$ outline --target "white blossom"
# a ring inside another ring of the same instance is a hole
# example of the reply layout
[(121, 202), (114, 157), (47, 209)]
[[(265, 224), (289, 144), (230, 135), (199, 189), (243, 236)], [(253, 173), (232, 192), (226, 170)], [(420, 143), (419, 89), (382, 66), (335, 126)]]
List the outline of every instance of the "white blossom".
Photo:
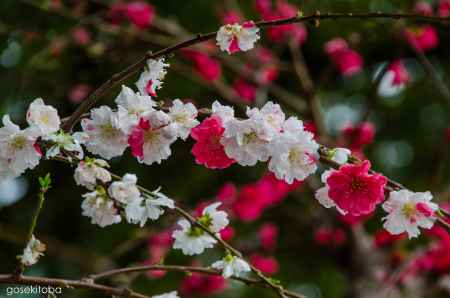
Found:
[(27, 121), (30, 126), (34, 126), (39, 129), (42, 136), (57, 132), (60, 128), (60, 124), (61, 122), (57, 110), (53, 107), (49, 105), (45, 105), (42, 98), (37, 98), (31, 103), (29, 107), (26, 115)]
[(83, 130), (86, 134), (86, 138), (85, 145), (90, 152), (101, 156), (106, 159), (110, 159), (114, 157), (122, 155), (128, 145), (126, 133), (122, 129), (118, 112), (113, 112), (108, 106), (102, 106), (102, 107), (91, 110), (91, 118), (83, 119), (81, 123)]
[[(62, 149), (66, 151), (71, 152), (79, 159), (83, 159), (84, 153), (80, 143), (77, 139), (73, 136), (62, 131), (58, 131), (60, 132), (53, 133), (45, 137), (44, 136), (44, 140), (52, 142), (51, 146), (46, 152), (46, 158), (49, 159), (56, 156), (60, 154)], [(70, 155), (68, 158), (70, 159)]]
[(138, 116), (138, 117), (148, 112), (153, 111), (155, 106), (157, 105), (155, 101), (152, 100), (150, 96), (142, 95), (133, 91), (132, 89), (122, 84), (122, 89), (118, 96), (117, 96), (115, 100), (116, 104), (121, 106), (127, 110), (131, 114)]
[(129, 143), (132, 150), (132, 154), (137, 157), (139, 162), (149, 165), (155, 163), (161, 163), (161, 161), (167, 159), (171, 154), (170, 146), (176, 139), (176, 132), (173, 126), (170, 125), (170, 119), (168, 115), (161, 111), (155, 111), (140, 119), (139, 123), (133, 130), (129, 138)]
[(247, 51), (253, 48), (256, 41), (260, 38), (259, 34), (259, 29), (252, 21), (248, 21), (241, 24), (228, 24), (221, 27), (218, 31), (216, 38), (217, 44), (222, 51), (226, 51), (229, 55), (230, 54), (240, 51)]
[(212, 111), (213, 115), (217, 115), (221, 119), (223, 124), (224, 124), (229, 121), (229, 120), (234, 119), (234, 111), (233, 107), (227, 106), (220, 104), (221, 103), (217, 101), (213, 101), (215, 102), (212, 105)]
[(273, 172), (278, 179), (283, 179), (290, 184), (295, 180), (303, 180), (316, 171), (317, 167), (316, 163), (319, 157), (318, 153), (319, 145), (315, 142), (311, 133), (303, 130), (303, 124), (297, 119), (291, 116), (284, 124), (283, 129), (283, 133), (279, 134), (270, 144), (269, 149), (271, 155), (271, 159), (269, 163), (269, 170)]
[(237, 161), (240, 165), (247, 166), (253, 166), (259, 161), (267, 161), (269, 157), (268, 146), (268, 142), (258, 136), (259, 127), (259, 123), (253, 119), (240, 120), (232, 119), (224, 124), (225, 130), (221, 142), (224, 147), (227, 156)]
[(330, 151), (330, 158), (335, 162), (342, 165), (343, 164), (347, 163), (348, 159), (351, 154), (351, 152), (349, 149), (343, 148), (335, 148), (331, 150)]
[(417, 237), (420, 233), (419, 227), (429, 229), (433, 226), (436, 219), (436, 215), (435, 213), (439, 208), (437, 204), (431, 202), (432, 198), (432, 194), (429, 192), (412, 192), (408, 190), (401, 190), (397, 191), (391, 191), (388, 199), (382, 206), (384, 210), (389, 214), (382, 219), (385, 221), (383, 227), (390, 233), (396, 235), (405, 232), (408, 234), (409, 238)]
[(149, 59), (147, 62), (147, 70), (142, 72), (136, 84), (140, 93), (144, 95), (156, 96), (156, 90), (161, 88), (163, 83), (162, 81), (167, 73), (166, 68), (170, 65), (164, 62), (164, 58), (157, 59), (159, 60), (153, 59)]
[(46, 245), (41, 242), (33, 235), (32, 234), (31, 238), (27, 244), (23, 251), (23, 254), (19, 256), (18, 257), (21, 263), (25, 266), (31, 266), (38, 262), (39, 258), (44, 255), (43, 253), (46, 249)]
[(82, 214), (83, 215), (91, 218), (91, 223), (99, 225), (100, 227), (104, 227), (121, 222), (121, 217), (119, 213), (114, 204), (113, 200), (108, 197), (106, 192), (102, 187), (98, 187), (95, 191), (87, 193), (83, 195), (84, 200), (81, 206), (83, 211)]
[(173, 125), (176, 132), (177, 136), (184, 140), (189, 136), (191, 129), (200, 123), (196, 119), (198, 112), (196, 108), (192, 103), (188, 103), (184, 104), (181, 100), (177, 99), (173, 101), (173, 105), (169, 108), (169, 112), (168, 114), (171, 120), (171, 125)]
[(229, 278), (233, 276), (238, 277), (243, 273), (252, 271), (248, 263), (242, 259), (238, 257), (228, 254), (228, 255), (223, 258), (223, 259), (212, 264), (211, 267), (222, 271), (222, 276), (225, 278)]
[(126, 204), (138, 199), (141, 195), (139, 190), (136, 185), (137, 181), (136, 175), (132, 174), (125, 174), (121, 181), (116, 181), (111, 184), (108, 189), (108, 192), (111, 197), (121, 203)]
[(217, 210), (217, 209), (221, 204), (221, 202), (217, 202), (205, 207), (202, 213), (202, 216), (199, 221), (207, 227), (211, 231), (215, 233), (218, 233), (223, 229), (229, 224), (228, 216), (226, 212), (225, 211)]
[(159, 295), (153, 296), (151, 297), (154, 298), (179, 298), (179, 297), (176, 291), (173, 291), (171, 292)]
[(97, 184), (97, 180), (101, 181), (102, 183), (106, 183), (111, 181), (111, 176), (109, 171), (104, 168), (110, 167), (106, 161), (99, 159), (86, 158), (86, 160), (79, 162), (74, 174), (74, 178), (77, 185), (85, 187), (90, 190), (93, 190)]
[(128, 203), (125, 207), (125, 212), (128, 223), (139, 224), (142, 228), (148, 220), (157, 220), (160, 216), (164, 214), (164, 208), (174, 209), (174, 201), (158, 191), (153, 192), (154, 197), (147, 196), (143, 198), (139, 197), (136, 199)]
[(3, 117), (3, 127), (0, 128), (0, 157), (9, 169), (0, 172), (7, 172), (15, 177), (20, 175), (27, 169), (32, 169), (38, 164), (42, 154), (37, 142), (37, 140), (40, 134), (39, 130), (34, 127), (29, 127), (23, 130), (22, 130), (10, 120), (9, 114)]
[(181, 249), (184, 254), (190, 256), (203, 253), (204, 249), (211, 248), (218, 242), (215, 239), (198, 227), (192, 227), (190, 222), (184, 219), (178, 221), (178, 224), (181, 228), (181, 230), (175, 230), (171, 236), (175, 239), (173, 246), (174, 249)]
[(270, 141), (276, 137), (281, 131), (283, 127), (285, 120), (285, 115), (279, 105), (269, 101), (261, 109), (255, 108), (247, 108), (247, 116), (251, 119), (258, 123), (257, 129), (257, 133), (258, 137), (266, 141)]

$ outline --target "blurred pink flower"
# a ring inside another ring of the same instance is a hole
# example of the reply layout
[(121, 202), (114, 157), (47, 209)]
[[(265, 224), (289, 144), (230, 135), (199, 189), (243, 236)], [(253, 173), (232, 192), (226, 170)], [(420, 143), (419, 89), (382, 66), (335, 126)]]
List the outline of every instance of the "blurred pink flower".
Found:
[(267, 223), (262, 226), (261, 227), (258, 232), (258, 235), (262, 248), (269, 251), (272, 251), (276, 249), (277, 245), (279, 230), (278, 226), (272, 223)]
[(270, 276), (276, 274), (279, 270), (279, 264), (277, 260), (273, 257), (260, 255), (261, 254), (253, 254), (249, 259), (251, 264), (259, 270), (264, 274)]
[(234, 82), (233, 87), (233, 88), (236, 93), (244, 103), (250, 104), (253, 103), (256, 97), (256, 86), (247, 82), (243, 79), (239, 79)]
[(325, 227), (321, 227), (315, 231), (314, 234), (314, 240), (316, 244), (322, 246), (337, 247), (341, 246), (345, 244), (347, 240), (347, 236), (344, 230), (339, 228), (334, 229), (332, 228)]
[(235, 10), (231, 10), (231, 9), (223, 12), (222, 17), (222, 23), (225, 24), (230, 24), (241, 23), (243, 18), (239, 12)]
[(410, 78), (409, 73), (402, 61), (399, 59), (394, 61), (393, 61), (388, 68), (388, 71), (392, 71), (394, 75), (393, 80), (393, 85), (403, 85), (409, 82)]
[(206, 54), (202, 52), (194, 50), (186, 49), (182, 51), (182, 52), (185, 57), (193, 62), (195, 70), (199, 73), (204, 80), (209, 81), (214, 81), (218, 79), (221, 74), (221, 67), (220, 62), (216, 59), (212, 58)]
[(68, 97), (71, 102), (77, 104), (81, 102), (88, 96), (92, 89), (91, 85), (85, 84), (78, 84), (74, 86), (69, 90), (69, 92)]
[(439, 2), (439, 6), (438, 11), (439, 16), (444, 17), (450, 16), (450, 0), (442, 0)]
[(227, 286), (226, 280), (222, 276), (212, 275), (203, 275), (199, 273), (193, 273), (185, 277), (181, 283), (180, 291), (183, 296), (208, 295), (212, 295), (217, 294), (223, 291)]
[(126, 5), (126, 15), (129, 21), (133, 24), (140, 29), (147, 29), (151, 24), (155, 15), (155, 10), (153, 6), (143, 1), (135, 1)]
[(76, 27), (72, 32), (72, 37), (74, 41), (75, 44), (82, 46), (86, 45), (91, 42), (91, 35), (89, 31), (86, 28), (82, 27)]
[(340, 38), (336, 38), (329, 41), (324, 45), (324, 49), (332, 61), (336, 66), (342, 75), (349, 76), (360, 72), (363, 66), (363, 59), (361, 55), (353, 49), (349, 48), (347, 43), (344, 39)]
[(375, 126), (370, 122), (364, 122), (357, 125), (348, 124), (342, 128), (342, 133), (348, 143), (348, 147), (353, 151), (354, 150), (358, 151), (363, 147), (368, 145), (372, 143), (374, 139), (375, 135)]
[(439, 38), (437, 34), (436, 29), (430, 25), (426, 25), (421, 27), (412, 27), (405, 29), (404, 33), (407, 40), (410, 44), (418, 50), (425, 52), (433, 49), (437, 47), (439, 43)]
[(433, 15), (433, 9), (431, 5), (427, 2), (423, 1), (418, 1), (415, 6), (414, 11), (420, 13), (424, 15), (429, 16)]
[(220, 231), (220, 237), (225, 241), (230, 241), (233, 237), (235, 232), (234, 231), (233, 227), (229, 226), (227, 226), (227, 227)]
[(398, 235), (394, 235), (390, 233), (384, 229), (377, 231), (374, 235), (374, 242), (375, 246), (379, 247), (383, 247), (391, 245), (396, 242), (402, 240), (406, 238), (406, 234), (404, 233)]

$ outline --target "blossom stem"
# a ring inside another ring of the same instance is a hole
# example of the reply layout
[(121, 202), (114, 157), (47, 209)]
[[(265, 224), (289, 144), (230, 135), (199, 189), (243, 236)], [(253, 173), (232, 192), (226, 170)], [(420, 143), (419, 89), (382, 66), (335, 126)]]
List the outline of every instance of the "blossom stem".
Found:
[[(38, 219), (44, 204), (45, 199), (45, 195), (49, 188), (50, 188), (50, 183), (46, 186), (42, 185), (42, 182), (41, 185), (40, 189), (38, 193), (38, 202), (32, 218), (30, 226), (27, 234), (26, 243), (28, 243), (31, 239), (34, 233), (35, 229), (37, 225)], [(19, 260), (17, 267), (14, 273), (15, 277), (20, 277), (23, 273), (25, 270), (25, 265)], [(49, 175), (46, 177), (50, 177)]]
[[(181, 49), (212, 39), (216, 36), (217, 32), (211, 32), (204, 34), (198, 34), (194, 37), (158, 51), (154, 53), (148, 52), (137, 61), (120, 72), (115, 74), (87, 97), (78, 108), (70, 117), (68, 121), (63, 124), (66, 131), (71, 131), (78, 122), (82, 115), (98, 102), (107, 92), (133, 75), (137, 72), (142, 69), (148, 59), (155, 59), (166, 56)], [(338, 19), (392, 19), (396, 20), (401, 19), (408, 19), (432, 22), (445, 22), (450, 20), (450, 17), (426, 16), (420, 14), (398, 13), (384, 13), (380, 12), (368, 13), (327, 13), (323, 14), (317, 12), (307, 16), (298, 16), (276, 20), (268, 21), (259, 21), (254, 24), (261, 28), (284, 25), (293, 23), (306, 22), (312, 21), (317, 23), (319, 21), (329, 19), (337, 20)]]

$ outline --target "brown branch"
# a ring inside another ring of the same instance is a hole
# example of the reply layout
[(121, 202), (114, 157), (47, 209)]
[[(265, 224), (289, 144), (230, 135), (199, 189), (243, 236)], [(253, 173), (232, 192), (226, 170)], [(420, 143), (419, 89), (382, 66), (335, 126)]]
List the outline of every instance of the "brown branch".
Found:
[(44, 286), (59, 287), (67, 289), (68, 288), (84, 289), (91, 290), (104, 293), (110, 296), (119, 296), (133, 298), (149, 298), (149, 297), (135, 292), (129, 289), (121, 289), (107, 286), (95, 283), (91, 281), (74, 280), (54, 278), (48, 278), (29, 276), (19, 276), (0, 274), (0, 284), (22, 285), (26, 285), (37, 286), (35, 285)]
[[(208, 275), (219, 275), (223, 274), (219, 271), (211, 268), (209, 268), (194, 266), (163, 265), (162, 265), (148, 265), (144, 266), (139, 266), (116, 269), (96, 274), (91, 275), (86, 279), (94, 281), (98, 279), (106, 278), (117, 275), (137, 272), (154, 271), (168, 271), (186, 273), (198, 273)], [(232, 276), (231, 279), (241, 282), (247, 285), (263, 285), (267, 287), (267, 284), (262, 283), (261, 281), (253, 278)], [(304, 298), (304, 296), (287, 290), (283, 290), (285, 295), (288, 297), (297, 298)]]
[[(65, 131), (71, 131), (82, 115), (85, 113), (94, 105), (111, 89), (126, 80), (140, 70), (146, 63), (147, 59), (155, 59), (166, 56), (180, 49), (215, 38), (217, 32), (203, 34), (197, 34), (196, 37), (186, 40), (161, 50), (154, 53), (148, 52), (136, 62), (120, 72), (115, 74), (107, 81), (87, 97), (64, 125)], [(450, 20), (448, 17), (428, 16), (417, 14), (391, 13), (383, 13), (379, 12), (371, 13), (329, 13), (323, 14), (317, 13), (307, 16), (300, 16), (270, 21), (260, 21), (255, 23), (258, 27), (263, 28), (284, 25), (294, 23), (313, 21), (317, 21), (329, 19), (411, 19), (432, 22), (444, 22)]]

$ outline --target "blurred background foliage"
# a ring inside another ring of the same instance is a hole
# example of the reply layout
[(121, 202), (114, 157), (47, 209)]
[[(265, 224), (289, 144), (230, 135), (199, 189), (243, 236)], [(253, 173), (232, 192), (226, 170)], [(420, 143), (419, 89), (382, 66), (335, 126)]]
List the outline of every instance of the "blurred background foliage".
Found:
[[(450, 120), (449, 104), (439, 92), (399, 32), (410, 22), (385, 20), (331, 20), (322, 22), (317, 26), (306, 24), (309, 36), (301, 47), (316, 87), (327, 129), (333, 138), (339, 138), (340, 128), (346, 123), (359, 121), (367, 105), (372, 87), (374, 73), (382, 64), (402, 57), (413, 80), (404, 91), (391, 97), (378, 97), (369, 118), (376, 126), (376, 139), (364, 150), (375, 169), (419, 192), (429, 189), (436, 193), (444, 193), (450, 182), (450, 169), (447, 156), (446, 130)], [(80, 100), (74, 92), (87, 93), (149, 51), (155, 51), (180, 39), (151, 26), (149, 37), (142, 40), (142, 32), (127, 23), (116, 30), (100, 29), (106, 21), (105, 15), (112, 1), (84, 0), (61, 1), (62, 10), (53, 11), (51, 0), (35, 1), (1, 0), (0, 8), (0, 114), (10, 114), (14, 121), (24, 124), (26, 107), (34, 98), (41, 97), (58, 109), (61, 116), (65, 117), (75, 110)], [(57, 162), (46, 161), (19, 179), (0, 183), (0, 273), (11, 272), (23, 241), (36, 200), (37, 177), (51, 171), (54, 181), (37, 228), (37, 235), (48, 244), (48, 252), (41, 262), (30, 270), (29, 274), (75, 278), (102, 269), (142, 263), (148, 256), (145, 237), (176, 221), (172, 214), (142, 229), (126, 224), (121, 224), (102, 229), (89, 223), (87, 218), (81, 216), (80, 203), (82, 191), (73, 181), (73, 169)], [(351, 229), (335, 220), (336, 212), (324, 210), (312, 198), (313, 190), (305, 183), (280, 204), (268, 210), (256, 221), (245, 223), (237, 221), (233, 223), (237, 235), (234, 240), (239, 247), (253, 247), (256, 240), (255, 231), (263, 222), (275, 222), (280, 230), (279, 244), (275, 254), (282, 270), (275, 276), (291, 289), (304, 293), (309, 297), (350, 297), (357, 273)], [(193, 142), (189, 140), (173, 147), (174, 154), (161, 165), (143, 166), (127, 154), (110, 162), (117, 173), (135, 172), (143, 185), (153, 189), (161, 185), (166, 193), (188, 208), (193, 208), (200, 201), (214, 198), (219, 188), (228, 181), (240, 186), (257, 181), (265, 171), (265, 164), (251, 168), (234, 166), (224, 171), (212, 171), (196, 164), (190, 152)], [(259, 19), (252, 0), (232, 1), (188, 0), (150, 0), (158, 16), (176, 23), (189, 32), (211, 32), (221, 25), (220, 12), (227, 4), (239, 8), (247, 19)], [(307, 15), (316, 11), (325, 12), (412, 11), (416, 2), (409, 0), (290, 0)], [(200, 107), (208, 106), (221, 95), (207, 84), (192, 79), (191, 68), (170, 70), (157, 99), (167, 101), (175, 98), (192, 99)], [(354, 77), (344, 77), (337, 74), (323, 49), (324, 43), (335, 37), (344, 37), (364, 58), (364, 69)], [(450, 86), (450, 43), (448, 24), (435, 24), (440, 40), (439, 47), (426, 54), (446, 85)], [(343, 227), (350, 240), (339, 248), (317, 246), (314, 240), (314, 230), (323, 224)], [(177, 288), (182, 275), (172, 273), (162, 279), (153, 281), (144, 275), (134, 279), (133, 288), (150, 295)], [(300, 112), (285, 104), (286, 111), (307, 120), (311, 117), (304, 107), (306, 100), (292, 71), (281, 72), (276, 82), (288, 91), (301, 107)], [(273, 297), (270, 291), (251, 288), (232, 283), (229, 288), (216, 297)], [(263, 35), (261, 43), (271, 48), (281, 62), (291, 65), (291, 57), (287, 46), (272, 43)], [(89, 41), (83, 45), (74, 41), (74, 29), (84, 26), (89, 32)], [(373, 233), (381, 228), (381, 213), (365, 222), (366, 231)], [(422, 239), (402, 244), (399, 250), (405, 253), (409, 248), (427, 246), (427, 240)], [(189, 264), (189, 259), (173, 251), (165, 262)], [(66, 290), (63, 297), (100, 297), (95, 293)], [(218, 248), (199, 258), (206, 265), (221, 255)], [(223, 84), (231, 84), (237, 74), (223, 66)], [(102, 100), (102, 104), (111, 104), (119, 89), (115, 88)], [(437, 290), (422, 297), (449, 297)], [(126, 285), (130, 281), (123, 277), (113, 283)], [(244, 64), (246, 54), (237, 54), (236, 59)], [(176, 53), (168, 62), (183, 61)], [(134, 77), (125, 83), (130, 86), (136, 81)], [(268, 94), (272, 100), (278, 101), (274, 94)], [(84, 89), (73, 89), (82, 84)]]

